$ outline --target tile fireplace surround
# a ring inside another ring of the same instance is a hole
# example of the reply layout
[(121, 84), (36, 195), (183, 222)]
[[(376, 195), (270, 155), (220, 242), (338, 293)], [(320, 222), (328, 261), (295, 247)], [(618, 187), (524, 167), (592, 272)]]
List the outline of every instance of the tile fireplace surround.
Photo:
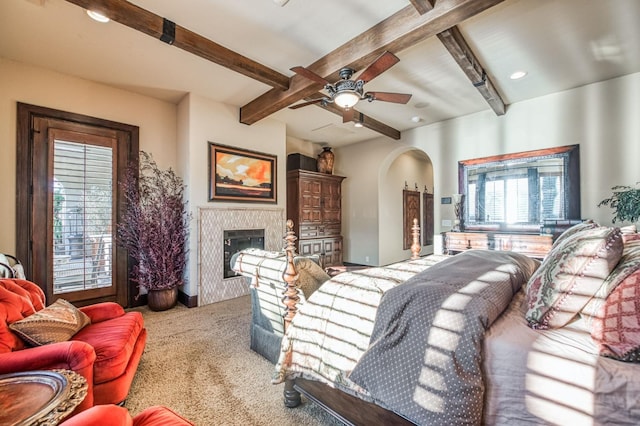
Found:
[(242, 208), (200, 207), (199, 211), (198, 260), (199, 277), (198, 296), (199, 306), (234, 298), (248, 294), (248, 286), (244, 277), (223, 278), (223, 268), (222, 264), (224, 256), (223, 239), (224, 230), (264, 229), (265, 237), (265, 250), (278, 251), (284, 247), (285, 224), (284, 209), (280, 208)]

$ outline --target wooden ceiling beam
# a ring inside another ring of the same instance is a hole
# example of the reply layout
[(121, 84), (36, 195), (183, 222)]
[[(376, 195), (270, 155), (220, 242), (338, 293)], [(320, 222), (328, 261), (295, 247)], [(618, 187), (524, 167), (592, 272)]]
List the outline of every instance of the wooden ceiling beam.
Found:
[[(354, 107), (354, 118), (353, 122), (356, 122), (359, 118), (364, 127), (368, 128), (392, 139), (399, 140), (401, 136), (401, 132), (400, 131), (381, 122), (358, 111)], [(318, 106), (341, 117), (343, 116), (343, 109), (332, 103), (325, 106), (318, 104)]]
[[(458, 27), (455, 26), (438, 34), (439, 39), (465, 73), (472, 83), (486, 100), (497, 115), (504, 115), (506, 110), (505, 104), (492, 82), (489, 78), (473, 51), (464, 38)], [(410, 0), (414, 7), (421, 15), (433, 9), (435, 0)]]
[[(503, 1), (504, 0), (439, 0), (428, 14), (418, 15), (413, 5), (409, 5), (326, 55), (306, 68), (331, 81), (338, 79), (338, 71), (345, 66), (360, 70), (371, 63), (386, 50), (396, 53), (450, 28), (467, 19)], [(240, 121), (245, 124), (252, 124), (314, 93), (317, 88), (317, 83), (297, 75), (291, 78), (289, 90), (272, 89), (240, 108)]]
[(246, 76), (268, 85), (279, 91), (289, 89), (289, 76), (282, 74), (178, 25), (162, 17), (124, 0), (66, 0), (69, 2), (88, 10), (93, 10), (121, 24), (177, 47)]
[(421, 16), (422, 15), (429, 11), (433, 9), (435, 0), (410, 0), (410, 1), (413, 6), (418, 12)]
[(506, 111), (506, 107), (504, 102), (489, 77), (457, 27), (453, 27), (438, 34), (438, 38), (443, 44), (476, 88), (486, 100), (497, 115), (504, 115)]

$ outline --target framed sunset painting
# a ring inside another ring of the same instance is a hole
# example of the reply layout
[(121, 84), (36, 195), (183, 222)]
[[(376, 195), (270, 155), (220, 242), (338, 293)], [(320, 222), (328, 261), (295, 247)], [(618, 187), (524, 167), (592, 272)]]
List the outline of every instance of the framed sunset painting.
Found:
[(276, 203), (277, 199), (276, 164), (278, 160), (276, 156), (213, 143), (209, 142), (209, 201), (230, 201)]

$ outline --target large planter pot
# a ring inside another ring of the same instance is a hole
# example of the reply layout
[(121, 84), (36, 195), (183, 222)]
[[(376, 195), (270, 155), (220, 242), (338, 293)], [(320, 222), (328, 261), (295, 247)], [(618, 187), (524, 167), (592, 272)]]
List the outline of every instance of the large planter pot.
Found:
[(159, 290), (148, 290), (148, 307), (153, 311), (162, 311), (167, 310), (172, 308), (176, 305), (177, 301), (178, 291), (177, 287)]

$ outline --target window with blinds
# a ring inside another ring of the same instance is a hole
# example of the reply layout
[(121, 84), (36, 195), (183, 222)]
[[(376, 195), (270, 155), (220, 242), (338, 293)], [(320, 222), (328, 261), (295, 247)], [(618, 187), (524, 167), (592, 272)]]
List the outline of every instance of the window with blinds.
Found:
[(113, 151), (112, 147), (57, 140), (56, 138), (53, 149), (53, 250), (54, 254), (53, 277), (54, 294), (112, 286), (112, 261), (113, 257), (112, 234), (114, 220), (113, 183)]

